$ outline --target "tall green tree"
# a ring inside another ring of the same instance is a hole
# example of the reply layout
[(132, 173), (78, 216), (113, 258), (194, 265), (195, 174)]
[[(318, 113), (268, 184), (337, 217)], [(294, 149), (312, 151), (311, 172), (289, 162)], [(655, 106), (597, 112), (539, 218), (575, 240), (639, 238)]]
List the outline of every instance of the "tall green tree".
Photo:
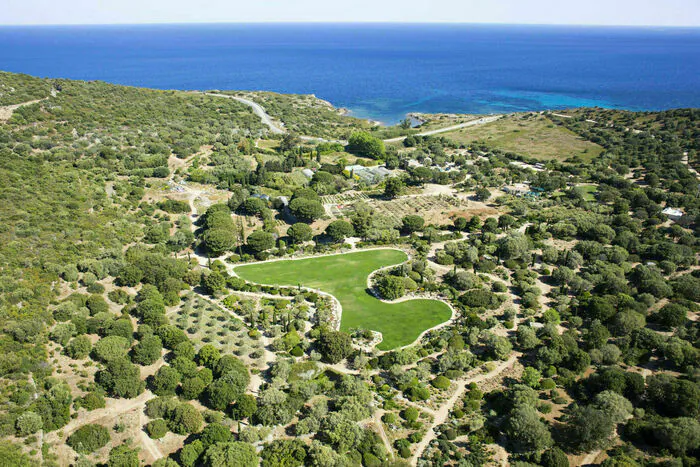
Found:
[(287, 235), (292, 239), (292, 242), (296, 244), (305, 242), (311, 240), (313, 236), (313, 232), (310, 226), (304, 223), (298, 222), (289, 227), (287, 231)]
[(383, 141), (366, 132), (356, 132), (351, 134), (348, 140), (347, 151), (358, 156), (374, 159), (382, 159), (386, 152), (385, 146)]
[(321, 333), (318, 342), (319, 350), (326, 361), (332, 364), (338, 363), (352, 353), (352, 342), (351, 338), (348, 334), (341, 331), (326, 330)]
[(515, 409), (508, 419), (505, 431), (509, 440), (514, 446), (517, 451), (524, 452), (537, 452), (552, 446), (553, 442), (551, 435), (547, 426), (541, 421), (536, 409), (530, 406), (522, 406)]
[(141, 380), (139, 368), (123, 357), (111, 360), (108, 362), (105, 369), (98, 372), (96, 380), (112, 397), (133, 398), (139, 395), (145, 389), (145, 383)]
[(225, 443), (217, 443), (209, 447), (206, 451), (203, 457), (205, 466), (210, 467), (257, 467), (259, 459), (255, 449), (252, 445), (242, 442), (229, 442)]
[(249, 235), (247, 239), (247, 246), (256, 254), (267, 250), (273, 248), (275, 244), (275, 240), (274, 236), (270, 233), (260, 230), (256, 230)]
[(351, 223), (341, 219), (342, 220), (336, 220), (330, 223), (326, 229), (326, 234), (330, 237), (336, 242), (342, 242), (346, 238), (354, 235), (354, 229)]
[(390, 177), (385, 182), (385, 186), (384, 193), (385, 197), (392, 199), (398, 197), (404, 189), (405, 184), (400, 178), (396, 177)]

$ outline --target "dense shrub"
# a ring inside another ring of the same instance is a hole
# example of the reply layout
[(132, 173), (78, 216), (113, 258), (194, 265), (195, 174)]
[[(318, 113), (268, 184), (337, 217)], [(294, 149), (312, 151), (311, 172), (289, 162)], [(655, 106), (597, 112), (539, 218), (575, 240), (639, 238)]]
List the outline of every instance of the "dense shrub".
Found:
[[(245, 467), (258, 467), (258, 456), (254, 447), (248, 443), (238, 442), (228, 442), (226, 443), (218, 443), (211, 446), (207, 449), (203, 457), (204, 461), (203, 464), (208, 467), (228, 466)], [(286, 465), (284, 464), (276, 464), (279, 465)], [(285, 464), (288, 465), (295, 465), (293, 464)]]
[(436, 388), (441, 390), (445, 390), (449, 389), (450, 385), (451, 384), (449, 379), (444, 376), (440, 375), (439, 375), (431, 381), (431, 384)]
[(129, 349), (131, 344), (130, 340), (120, 336), (108, 336), (101, 339), (95, 343), (93, 350), (94, 357), (98, 360), (103, 362), (107, 362), (124, 357)]
[(378, 138), (366, 132), (356, 132), (351, 134), (346, 149), (349, 152), (356, 155), (373, 159), (381, 159), (385, 153), (385, 149), (384, 142)]
[(66, 347), (66, 354), (73, 359), (79, 360), (87, 357), (92, 349), (92, 345), (90, 339), (86, 336), (78, 336), (70, 340)]
[(37, 414), (33, 412), (25, 412), (18, 417), (15, 424), (18, 436), (26, 436), (35, 433), (41, 429), (43, 425), (43, 421), (41, 417)]
[(149, 422), (146, 426), (146, 431), (151, 438), (156, 439), (162, 438), (168, 432), (168, 427), (166, 421), (162, 419), (157, 419)]
[(126, 444), (122, 444), (111, 449), (109, 455), (107, 467), (140, 467), (139, 452), (139, 448), (133, 448)]
[(503, 300), (501, 297), (486, 289), (475, 289), (466, 292), (459, 297), (459, 301), (466, 306), (471, 307), (491, 309), (495, 309), (499, 307)]
[(349, 335), (340, 331), (326, 330), (321, 333), (318, 342), (319, 350), (327, 362), (334, 364), (339, 362), (348, 356), (349, 356), (352, 351), (352, 340)]
[(153, 335), (142, 337), (142, 339), (132, 348), (132, 362), (142, 365), (151, 365), (161, 358), (162, 350), (163, 346), (160, 337)]
[(141, 380), (139, 369), (129, 361), (124, 358), (117, 358), (108, 362), (105, 369), (97, 373), (96, 379), (112, 397), (117, 397), (132, 398), (137, 396), (145, 389), (145, 383)]
[(106, 405), (105, 399), (103, 395), (97, 392), (88, 392), (86, 395), (79, 399), (79, 403), (80, 407), (84, 408), (89, 411), (104, 408)]
[(103, 426), (95, 424), (89, 424), (81, 427), (68, 437), (66, 443), (78, 453), (87, 454), (91, 453), (106, 445), (110, 440), (109, 430)]

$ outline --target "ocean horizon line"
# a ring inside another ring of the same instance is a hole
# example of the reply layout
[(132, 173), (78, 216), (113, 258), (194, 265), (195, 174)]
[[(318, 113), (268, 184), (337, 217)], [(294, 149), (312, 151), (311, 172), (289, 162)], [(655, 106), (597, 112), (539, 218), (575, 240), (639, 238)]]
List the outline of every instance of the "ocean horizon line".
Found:
[(227, 25), (238, 26), (280, 26), (287, 25), (291, 26), (318, 25), (367, 26), (462, 26), (487, 27), (560, 28), (602, 29), (685, 30), (700, 30), (700, 25), (679, 25), (645, 24), (640, 25), (624, 24), (555, 23), (509, 23), (487, 22), (432, 21), (428, 22), (404, 21), (271, 21), (223, 21), (219, 22), (203, 21), (201, 22), (151, 22), (129, 23), (40, 23), (6, 24), (0, 23), (0, 28), (32, 28), (55, 27), (129, 27), (152, 26), (223, 26)]
[(623, 108), (629, 110), (656, 110), (676, 108), (700, 107), (700, 94), (696, 78), (700, 73), (700, 28), (560, 25), (512, 25), (481, 23), (227, 23), (190, 23), (6, 26), (0, 28), (0, 64), (9, 72), (84, 80), (99, 80), (116, 84), (159, 89), (194, 90), (257, 90), (291, 94), (313, 94), (349, 110), (356, 116), (389, 123), (398, 122), (411, 112), (485, 114), (553, 110), (581, 107)]

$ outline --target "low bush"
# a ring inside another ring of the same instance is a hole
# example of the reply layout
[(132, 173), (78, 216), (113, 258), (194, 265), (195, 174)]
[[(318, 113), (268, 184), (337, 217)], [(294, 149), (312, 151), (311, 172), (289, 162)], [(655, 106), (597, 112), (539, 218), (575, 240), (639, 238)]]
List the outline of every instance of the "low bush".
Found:
[(89, 411), (105, 407), (105, 400), (103, 396), (99, 393), (93, 392), (89, 392), (79, 400), (79, 406)]
[(81, 427), (68, 437), (67, 444), (77, 452), (83, 454), (89, 454), (99, 449), (107, 444), (110, 440), (109, 430), (103, 426), (95, 424), (89, 424)]
[(162, 419), (157, 419), (149, 422), (146, 426), (146, 431), (151, 438), (156, 439), (161, 438), (167, 434), (168, 430), (167, 422)]
[(440, 375), (439, 375), (431, 381), (432, 386), (438, 389), (443, 390), (447, 390), (450, 386), (450, 381), (447, 377)]

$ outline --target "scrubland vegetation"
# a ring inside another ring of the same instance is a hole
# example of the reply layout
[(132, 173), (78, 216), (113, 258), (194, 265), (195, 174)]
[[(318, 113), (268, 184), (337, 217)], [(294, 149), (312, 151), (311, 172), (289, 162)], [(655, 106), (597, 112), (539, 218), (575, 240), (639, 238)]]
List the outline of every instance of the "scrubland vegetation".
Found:
[[(0, 106), (9, 118), (0, 125), (0, 401), (0, 458), (3, 465), (217, 466), (484, 465), (494, 462), (548, 467), (598, 463), (607, 466), (696, 465), (700, 448), (698, 202), (699, 111), (691, 110), (639, 113), (593, 109), (508, 117), (519, 125), (519, 138), (462, 140), (394, 128), (386, 131), (411, 134), (387, 145), (369, 123), (346, 119), (327, 106), (296, 96), (266, 95), (265, 108), (293, 131), (272, 135), (250, 108), (234, 100), (200, 94), (130, 88), (102, 83), (44, 79), (1, 73)], [(545, 131), (568, 135), (567, 146), (528, 143)], [(302, 140), (298, 135), (347, 138), (347, 143)]]

